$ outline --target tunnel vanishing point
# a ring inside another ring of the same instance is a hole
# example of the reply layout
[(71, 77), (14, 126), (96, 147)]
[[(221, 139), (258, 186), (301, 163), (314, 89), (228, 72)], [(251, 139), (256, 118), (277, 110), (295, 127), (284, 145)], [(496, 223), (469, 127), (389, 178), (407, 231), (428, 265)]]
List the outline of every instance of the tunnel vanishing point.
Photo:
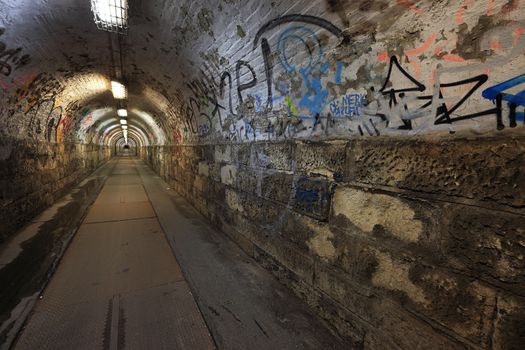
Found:
[(273, 0), (0, 0), (0, 349), (252, 349), (408, 349), (523, 350), (525, 344), (525, 1), (515, 0)]

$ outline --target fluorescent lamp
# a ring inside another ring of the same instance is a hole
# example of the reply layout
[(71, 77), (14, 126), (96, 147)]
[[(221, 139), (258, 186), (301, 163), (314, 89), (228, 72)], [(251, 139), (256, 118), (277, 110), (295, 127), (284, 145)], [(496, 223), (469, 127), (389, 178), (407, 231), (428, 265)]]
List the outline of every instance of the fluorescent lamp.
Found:
[(111, 81), (111, 87), (113, 95), (115, 99), (124, 99), (127, 97), (127, 93), (126, 88), (123, 84), (120, 83), (115, 81)]
[(127, 117), (128, 115), (128, 113), (126, 109), (118, 109), (117, 112), (118, 116), (123, 117)]
[(121, 125), (121, 126), (123, 130), (127, 130), (128, 126), (127, 128), (127, 125)]
[(127, 124), (127, 120), (125, 119), (120, 119), (120, 124), (125, 125)]
[(91, 0), (91, 8), (94, 15), (94, 19), (98, 29), (116, 33), (125, 34), (128, 27), (128, 0)]

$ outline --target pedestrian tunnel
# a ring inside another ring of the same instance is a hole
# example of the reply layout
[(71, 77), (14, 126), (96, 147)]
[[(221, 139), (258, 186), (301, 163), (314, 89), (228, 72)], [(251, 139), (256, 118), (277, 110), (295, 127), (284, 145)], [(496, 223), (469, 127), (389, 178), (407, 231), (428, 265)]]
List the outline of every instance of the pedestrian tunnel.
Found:
[(521, 349), (525, 341), (525, 249), (525, 134), (525, 1), (510, 1), (258, 0), (154, 0), (0, 0), (0, 349), (382, 349)]

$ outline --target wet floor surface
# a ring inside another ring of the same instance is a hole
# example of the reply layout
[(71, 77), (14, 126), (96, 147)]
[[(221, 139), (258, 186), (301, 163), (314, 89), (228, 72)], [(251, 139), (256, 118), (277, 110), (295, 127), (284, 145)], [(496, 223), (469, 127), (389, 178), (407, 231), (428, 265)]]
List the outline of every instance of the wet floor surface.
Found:
[(310, 310), (268, 272), (258, 265), (223, 234), (216, 231), (183, 199), (174, 192), (139, 159), (122, 158), (113, 161), (116, 165), (108, 177), (102, 190), (86, 216), (16, 344), (15, 349), (211, 349), (349, 349), (338, 337), (334, 336)]
[(9, 240), (0, 246), (0, 350), (7, 350), (15, 338), (39, 297), (53, 272), (56, 268), (68, 245), (80, 225), (90, 206), (96, 199), (107, 177), (111, 172), (116, 163), (112, 162), (103, 165), (78, 184), (72, 188), (70, 192), (36, 217)]

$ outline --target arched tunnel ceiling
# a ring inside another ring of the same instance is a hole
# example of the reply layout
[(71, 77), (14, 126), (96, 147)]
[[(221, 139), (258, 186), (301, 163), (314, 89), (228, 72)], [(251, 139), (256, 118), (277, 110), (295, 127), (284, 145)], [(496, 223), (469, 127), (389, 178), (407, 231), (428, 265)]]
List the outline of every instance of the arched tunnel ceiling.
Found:
[[(46, 141), (92, 143), (107, 140), (107, 127), (120, 124), (116, 113), (118, 103), (114, 100), (110, 90), (110, 81), (114, 75), (109, 34), (97, 29), (93, 20), (89, 0), (63, 1), (0, 1), (1, 48), (5, 48), (2, 69), (2, 116), (4, 127), (1, 132), (6, 136), (18, 135)], [(141, 144), (164, 144), (171, 141), (173, 122), (167, 118), (169, 103), (164, 95), (148, 85), (152, 78), (147, 74), (138, 74), (131, 69), (134, 65), (128, 64), (122, 69), (125, 73), (128, 69), (132, 72), (124, 76), (128, 90), (128, 98), (125, 104), (129, 112), (129, 125), (141, 138)], [(50, 133), (45, 130), (52, 118), (55, 131)], [(133, 60), (123, 48), (123, 60)], [(9, 56), (5, 54), (19, 49), (18, 54)], [(146, 68), (156, 66), (147, 61)], [(125, 48), (130, 44), (123, 42)], [(120, 40), (129, 40), (126, 36)]]
[[(523, 15), (524, 1), (481, 1), (474, 7), (459, 1), (451, 7), (436, 1), (280, 1), (158, 1), (130, 0), (129, 35), (121, 37), (124, 79), (129, 91), (130, 124), (144, 145), (196, 142), (236, 141), (337, 136), (375, 136), (386, 133), (407, 135), (464, 130), (489, 133), (495, 130), (494, 90), (487, 89), (522, 74), (525, 43)], [(1, 98), (1, 133), (6, 136), (27, 137), (55, 142), (105, 142), (108, 127), (118, 122), (115, 112), (117, 106), (109, 90), (113, 70), (109, 34), (96, 29), (88, 0), (0, 0)], [(386, 89), (420, 93), (416, 97), (395, 95), (411, 108), (393, 107), (385, 95)], [(440, 95), (444, 86), (453, 92), (445, 98)], [(506, 104), (501, 109), (504, 115), (511, 115)], [(422, 107), (418, 99), (433, 101)], [(498, 121), (497, 130), (510, 123)], [(443, 102), (451, 113), (443, 114)], [(470, 95), (467, 87), (477, 84)], [(524, 112), (518, 111), (518, 121)]]

